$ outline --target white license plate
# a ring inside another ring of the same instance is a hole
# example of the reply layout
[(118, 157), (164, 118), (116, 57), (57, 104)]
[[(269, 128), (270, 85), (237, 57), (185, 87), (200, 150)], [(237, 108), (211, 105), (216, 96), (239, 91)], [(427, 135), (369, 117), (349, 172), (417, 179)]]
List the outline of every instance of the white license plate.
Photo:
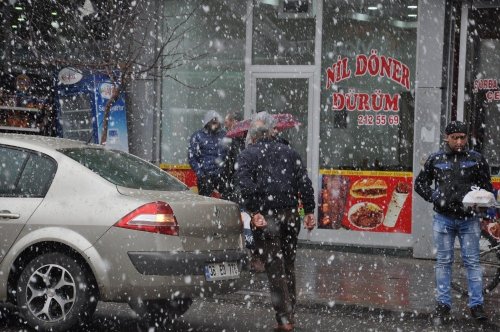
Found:
[(239, 278), (240, 273), (238, 268), (238, 264), (234, 262), (224, 262), (220, 263), (213, 263), (205, 265), (205, 272), (206, 280), (209, 281), (223, 280), (230, 279), (234, 279)]

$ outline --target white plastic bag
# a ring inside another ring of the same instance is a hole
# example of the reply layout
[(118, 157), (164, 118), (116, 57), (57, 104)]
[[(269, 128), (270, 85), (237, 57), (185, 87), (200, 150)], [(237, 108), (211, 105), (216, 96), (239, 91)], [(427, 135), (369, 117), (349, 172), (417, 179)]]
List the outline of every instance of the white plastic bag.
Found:
[(253, 234), (250, 227), (251, 220), (251, 216), (246, 212), (241, 212), (241, 216), (243, 223), (244, 226), (243, 230), (243, 234), (245, 242), (245, 246), (249, 249), (253, 249), (255, 245), (253, 237)]
[(463, 199), (462, 203), (463, 203), (464, 207), (490, 207), (495, 205), (496, 201), (493, 193), (478, 187), (473, 186), (471, 191), (467, 193)]

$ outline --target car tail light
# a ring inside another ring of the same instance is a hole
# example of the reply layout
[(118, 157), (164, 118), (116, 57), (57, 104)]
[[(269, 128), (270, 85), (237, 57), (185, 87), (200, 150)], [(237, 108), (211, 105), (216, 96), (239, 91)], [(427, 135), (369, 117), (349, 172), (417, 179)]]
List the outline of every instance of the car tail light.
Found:
[(177, 236), (179, 235), (179, 227), (175, 216), (170, 206), (163, 202), (153, 202), (144, 205), (129, 213), (115, 224), (116, 227), (124, 228), (141, 231)]

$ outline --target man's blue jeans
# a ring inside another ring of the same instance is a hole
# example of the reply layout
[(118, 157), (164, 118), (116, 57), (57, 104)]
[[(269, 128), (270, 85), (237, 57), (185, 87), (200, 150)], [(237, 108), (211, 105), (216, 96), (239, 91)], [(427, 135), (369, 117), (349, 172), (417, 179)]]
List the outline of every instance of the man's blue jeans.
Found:
[(458, 237), (460, 244), (462, 260), (467, 271), (467, 275), (469, 299), (468, 306), (483, 305), (482, 282), (482, 270), (479, 263), (480, 253), (479, 243), (480, 237), (480, 224), (478, 218), (458, 219), (451, 218), (440, 214), (435, 214), (433, 226), (434, 242), (437, 251), (435, 268), (436, 278), (437, 301), (447, 305), (451, 307), (451, 293), (450, 284), (452, 276), (452, 266), (454, 259), (454, 248), (455, 238)]

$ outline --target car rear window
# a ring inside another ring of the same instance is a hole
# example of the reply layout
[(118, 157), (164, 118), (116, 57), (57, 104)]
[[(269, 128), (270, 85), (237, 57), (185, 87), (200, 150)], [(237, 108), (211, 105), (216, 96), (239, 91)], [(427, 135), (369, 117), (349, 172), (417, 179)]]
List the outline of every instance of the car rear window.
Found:
[(119, 151), (87, 147), (89, 148), (71, 148), (59, 149), (58, 151), (73, 159), (102, 177), (116, 185), (136, 189), (150, 190), (171, 191), (183, 191), (188, 189), (183, 183), (159, 168), (141, 159), (130, 154)]

